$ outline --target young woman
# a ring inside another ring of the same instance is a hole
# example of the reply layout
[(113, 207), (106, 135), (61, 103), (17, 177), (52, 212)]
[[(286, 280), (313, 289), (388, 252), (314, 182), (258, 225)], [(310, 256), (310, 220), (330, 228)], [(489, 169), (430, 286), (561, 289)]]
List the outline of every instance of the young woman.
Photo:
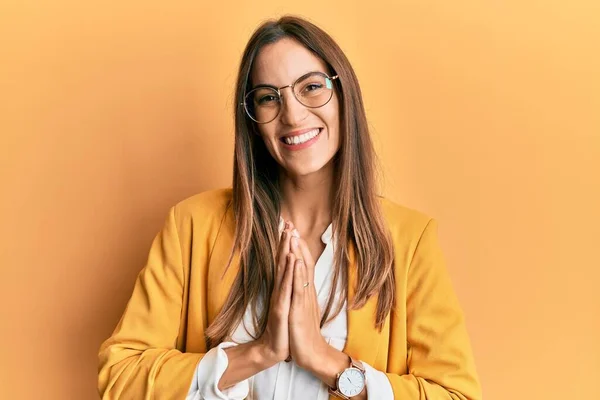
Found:
[(374, 169), (375, 158), (357, 78), (347, 58), (333, 39), (316, 26), (300, 18), (286, 17), (260, 25), (246, 46), (238, 75), (233, 188), (200, 193), (174, 206), (151, 248), (147, 264), (139, 275), (131, 298), (114, 334), (100, 346), (99, 390), (104, 399), (399, 399), (404, 400), (481, 399), (481, 393), (461, 310), (452, 288), (437, 241), (435, 220), (377, 196)]

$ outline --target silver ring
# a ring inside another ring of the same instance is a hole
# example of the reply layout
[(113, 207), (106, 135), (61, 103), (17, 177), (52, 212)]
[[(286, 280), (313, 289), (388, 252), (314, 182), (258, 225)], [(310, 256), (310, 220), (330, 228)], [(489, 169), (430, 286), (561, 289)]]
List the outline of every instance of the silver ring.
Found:
[(304, 289), (305, 288), (309, 286), (309, 282), (307, 282), (303, 284)]

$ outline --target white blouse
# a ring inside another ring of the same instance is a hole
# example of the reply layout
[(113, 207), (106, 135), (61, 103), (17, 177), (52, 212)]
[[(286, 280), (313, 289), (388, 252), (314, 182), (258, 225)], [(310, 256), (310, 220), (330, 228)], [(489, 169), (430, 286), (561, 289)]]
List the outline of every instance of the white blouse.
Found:
[[(245, 310), (243, 319), (234, 332), (230, 342), (225, 342), (210, 350), (200, 361), (196, 369), (186, 400), (213, 400), (220, 399), (239, 400), (246, 399), (303, 400), (308, 399), (325, 400), (329, 398), (328, 387), (308, 371), (301, 368), (294, 362), (280, 362), (248, 379), (222, 391), (218, 390), (218, 384), (228, 365), (228, 359), (224, 349), (254, 340), (250, 334), (253, 330), (251, 306)], [(319, 305), (322, 311), (327, 302), (333, 278), (334, 243), (332, 243), (332, 226), (331, 223), (321, 237), (322, 242), (327, 246), (315, 264), (314, 283), (318, 298)], [(347, 322), (346, 299), (343, 299), (344, 306), (338, 316), (321, 328), (321, 333), (328, 344), (342, 352), (347, 338)], [(391, 385), (386, 375), (363, 362), (366, 372), (367, 389), (368, 399), (394, 399)], [(283, 231), (283, 219), (280, 219), (279, 232)], [(342, 300), (336, 296), (334, 305)], [(259, 303), (259, 312), (263, 306)]]

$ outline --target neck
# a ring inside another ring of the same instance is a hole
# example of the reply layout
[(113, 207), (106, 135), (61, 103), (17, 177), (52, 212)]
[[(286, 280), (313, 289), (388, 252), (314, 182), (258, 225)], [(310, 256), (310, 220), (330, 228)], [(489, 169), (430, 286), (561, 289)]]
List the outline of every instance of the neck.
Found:
[(293, 176), (282, 171), (280, 177), (280, 186), (282, 194), (281, 217), (287, 221), (291, 221), (294, 225), (301, 233), (321, 232), (331, 223), (332, 217), (332, 209), (334, 192), (333, 187), (333, 180), (334, 172), (332, 163), (319, 171), (309, 175), (301, 176)]

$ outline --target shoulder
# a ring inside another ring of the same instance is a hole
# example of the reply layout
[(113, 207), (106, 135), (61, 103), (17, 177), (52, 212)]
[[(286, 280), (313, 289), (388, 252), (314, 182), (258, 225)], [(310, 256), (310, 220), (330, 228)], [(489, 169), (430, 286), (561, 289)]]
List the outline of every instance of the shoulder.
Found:
[(435, 221), (429, 216), (422, 212), (396, 203), (384, 197), (380, 197), (380, 203), (383, 215), (391, 234), (396, 245), (405, 244), (415, 244), (419, 239), (427, 227), (431, 225), (435, 225)]
[(202, 192), (194, 195), (182, 200), (173, 207), (176, 219), (180, 222), (191, 221), (198, 223), (202, 222), (204, 224), (212, 222), (220, 223), (223, 217), (231, 206), (232, 198), (232, 188), (221, 188)]
[(202, 192), (189, 197), (179, 202), (175, 207), (179, 209), (182, 212), (192, 212), (200, 210), (200, 211), (207, 212), (227, 209), (232, 199), (232, 188), (221, 188)]

